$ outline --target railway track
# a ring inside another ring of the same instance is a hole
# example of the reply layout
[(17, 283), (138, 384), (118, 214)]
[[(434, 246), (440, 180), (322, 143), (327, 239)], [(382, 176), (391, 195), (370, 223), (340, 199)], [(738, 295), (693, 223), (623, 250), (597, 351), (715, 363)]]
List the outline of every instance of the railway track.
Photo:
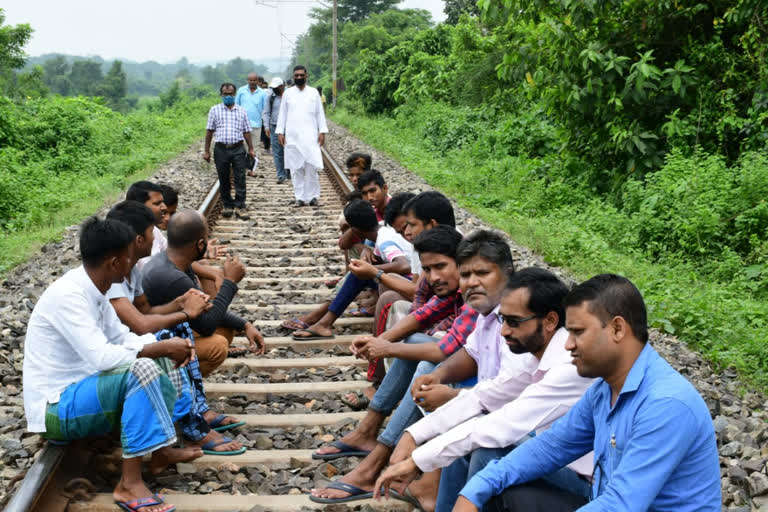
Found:
[[(357, 462), (343, 459), (327, 463), (310, 459), (314, 447), (353, 427), (363, 414), (338, 405), (338, 394), (366, 388), (365, 363), (350, 356), (347, 348), (356, 333), (370, 333), (374, 324), (370, 318), (343, 317), (336, 322), (336, 339), (295, 342), (278, 326), (284, 318), (309, 311), (328, 296), (330, 290), (322, 284), (343, 274), (343, 258), (336, 244), (342, 197), (351, 190), (351, 183), (324, 149), (325, 172), (320, 174), (322, 207), (293, 207), (291, 184), (276, 185), (270, 159), (261, 177), (247, 180), (250, 220), (224, 219), (218, 216), (218, 184), (213, 187), (199, 209), (209, 220), (212, 238), (219, 238), (241, 257), (248, 269), (232, 308), (254, 322), (266, 337), (266, 356), (229, 359), (206, 380), (206, 392), (213, 409), (236, 415), (248, 424), (235, 432), (249, 449), (240, 456), (204, 456), (147, 481), (150, 486), (162, 494), (182, 512), (203, 511), (276, 511), (323, 510), (322, 506), (309, 501), (306, 491), (320, 479), (344, 473)], [(5, 511), (94, 512), (119, 510), (108, 491), (119, 476), (115, 471), (120, 454), (110, 457), (81, 442), (67, 447), (46, 445)], [(369, 500), (351, 503), (350, 507), (372, 506), (375, 510), (412, 510), (404, 503), (391, 500), (378, 503)], [(247, 345), (245, 338), (235, 338), (236, 345)]]

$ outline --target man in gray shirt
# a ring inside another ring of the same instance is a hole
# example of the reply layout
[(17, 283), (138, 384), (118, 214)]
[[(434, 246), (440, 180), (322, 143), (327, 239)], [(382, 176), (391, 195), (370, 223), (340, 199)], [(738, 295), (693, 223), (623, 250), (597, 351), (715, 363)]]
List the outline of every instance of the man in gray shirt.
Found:
[(270, 86), (262, 113), (262, 120), (266, 135), (270, 137), (273, 157), (277, 173), (277, 183), (282, 184), (289, 176), (284, 167), (284, 150), (283, 146), (279, 144), (275, 130), (277, 123), (280, 107), (282, 97), (285, 87), (283, 80), (278, 77), (271, 79)]

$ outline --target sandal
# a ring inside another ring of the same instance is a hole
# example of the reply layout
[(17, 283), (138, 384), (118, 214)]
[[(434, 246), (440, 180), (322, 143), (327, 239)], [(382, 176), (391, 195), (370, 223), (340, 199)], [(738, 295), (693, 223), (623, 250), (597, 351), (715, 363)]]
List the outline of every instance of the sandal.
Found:
[(236, 358), (239, 357), (246, 355), (248, 353), (248, 349), (244, 347), (230, 347), (228, 350), (228, 357)]
[(292, 317), (292, 318), (283, 322), (279, 327), (289, 330), (303, 330), (309, 327), (310, 325), (296, 317)]
[(360, 307), (349, 312), (349, 316), (361, 318), (359, 317), (374, 317), (373, 312), (372, 312), (366, 307)]
[(355, 411), (359, 411), (367, 409), (370, 404), (370, 400), (367, 396), (354, 393), (356, 400), (353, 401), (348, 399), (346, 395), (343, 395), (340, 400), (343, 403)]
[(222, 436), (222, 438), (217, 441), (209, 441), (201, 446), (204, 454), (211, 455), (231, 456), (240, 454), (245, 453), (246, 449), (245, 447), (241, 447), (239, 450), (225, 451), (217, 451), (213, 449), (216, 447), (225, 444), (230, 443), (233, 441), (230, 437)]

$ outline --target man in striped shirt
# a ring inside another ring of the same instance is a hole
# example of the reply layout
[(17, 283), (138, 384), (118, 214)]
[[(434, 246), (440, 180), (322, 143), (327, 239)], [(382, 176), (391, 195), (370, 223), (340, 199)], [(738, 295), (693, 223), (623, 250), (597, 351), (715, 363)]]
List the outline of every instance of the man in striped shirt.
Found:
[[(222, 217), (232, 217), (233, 211), (239, 219), (245, 220), (249, 218), (246, 208), (245, 199), (246, 192), (245, 175), (247, 164), (243, 140), (247, 143), (249, 156), (256, 158), (251, 136), (251, 126), (247, 112), (244, 108), (235, 104), (236, 89), (233, 83), (223, 83), (220, 88), (222, 103), (214, 106), (209, 110), (206, 132), (203, 159), (210, 162), (210, 146), (215, 135), (214, 160), (218, 175), (220, 187), (220, 195), (223, 205)], [(233, 170), (235, 186), (235, 200), (231, 197), (230, 168)]]

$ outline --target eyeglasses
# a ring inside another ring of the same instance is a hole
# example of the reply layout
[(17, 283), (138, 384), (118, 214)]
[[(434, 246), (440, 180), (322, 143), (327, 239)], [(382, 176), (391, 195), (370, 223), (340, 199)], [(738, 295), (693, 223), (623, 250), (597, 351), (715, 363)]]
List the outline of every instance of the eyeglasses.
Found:
[(522, 323), (526, 322), (535, 318), (540, 318), (540, 315), (533, 315), (526, 317), (520, 318), (515, 316), (498, 314), (497, 318), (500, 324), (506, 323), (510, 328), (515, 328), (519, 327)]

